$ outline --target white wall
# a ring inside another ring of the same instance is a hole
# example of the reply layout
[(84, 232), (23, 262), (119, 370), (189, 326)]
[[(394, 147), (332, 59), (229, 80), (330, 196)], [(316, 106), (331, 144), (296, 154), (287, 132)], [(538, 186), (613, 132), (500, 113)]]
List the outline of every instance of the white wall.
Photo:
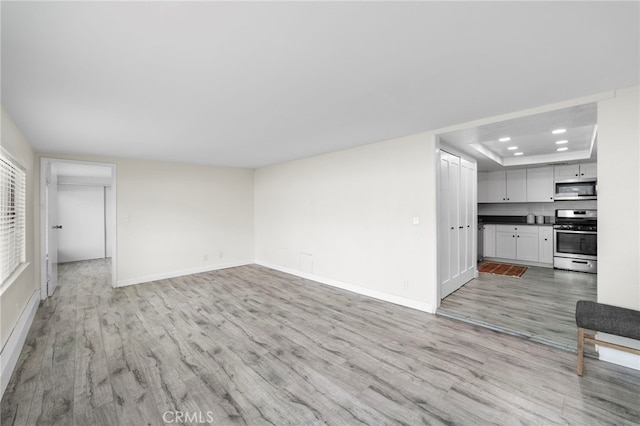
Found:
[(116, 165), (117, 173), (116, 201), (117, 211), (117, 251), (117, 285), (126, 285), (234, 265), (253, 263), (253, 170), (150, 161), (97, 157), (46, 155), (42, 157), (112, 163)]
[(0, 347), (4, 349), (6, 343), (19, 318), (33, 293), (39, 290), (38, 282), (35, 278), (34, 271), (40, 263), (34, 257), (34, 229), (34, 200), (34, 181), (34, 153), (29, 143), (3, 108), (2, 107), (1, 137), (2, 147), (21, 162), (26, 169), (26, 255), (26, 260), (30, 265), (12, 282), (6, 286), (2, 286), (0, 293)]
[[(436, 263), (435, 192), (435, 153), (433, 137), (429, 134), (420, 134), (263, 168), (256, 171), (255, 190), (256, 262), (316, 279), (321, 281), (429, 311), (433, 311)], [(418, 226), (411, 223), (415, 216), (421, 218)]]
[[(599, 196), (598, 200), (599, 212), (598, 241), (598, 302), (640, 310), (640, 107), (639, 86), (617, 91), (615, 98), (598, 102), (598, 156)], [(600, 358), (640, 369), (640, 357), (622, 353), (601, 347)], [(632, 345), (640, 349), (640, 342), (617, 338), (613, 336), (605, 336), (606, 340)]]
[(617, 90), (615, 98), (598, 102), (598, 175), (599, 195), (598, 260), (599, 265), (598, 284), (598, 301), (634, 309), (640, 309), (640, 130), (639, 90), (637, 86), (629, 89)]
[(35, 201), (37, 196), (35, 170), (35, 156), (30, 144), (26, 139), (2, 106), (1, 111), (1, 146), (26, 169), (26, 262), (23, 268), (19, 269), (4, 283), (0, 284), (0, 399), (4, 392), (15, 367), (40, 300), (39, 283), (35, 275), (40, 261), (36, 256), (34, 240), (39, 228), (34, 220)]

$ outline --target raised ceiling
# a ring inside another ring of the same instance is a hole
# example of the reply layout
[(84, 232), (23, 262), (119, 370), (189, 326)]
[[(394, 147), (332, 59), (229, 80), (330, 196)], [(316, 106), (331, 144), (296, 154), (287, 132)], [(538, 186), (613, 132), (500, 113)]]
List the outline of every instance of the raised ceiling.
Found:
[(38, 151), (116, 156), (245, 167), (256, 167), (318, 154), (638, 84), (640, 73), (639, 2), (578, 2), (2, 2), (2, 104)]
[[(596, 160), (597, 126), (597, 103), (580, 105), (546, 112), (449, 132), (439, 135), (441, 142), (478, 159), (478, 169), (482, 171), (495, 170), (510, 166), (517, 167), (584, 160)], [(553, 134), (555, 130), (565, 130), (561, 133)]]

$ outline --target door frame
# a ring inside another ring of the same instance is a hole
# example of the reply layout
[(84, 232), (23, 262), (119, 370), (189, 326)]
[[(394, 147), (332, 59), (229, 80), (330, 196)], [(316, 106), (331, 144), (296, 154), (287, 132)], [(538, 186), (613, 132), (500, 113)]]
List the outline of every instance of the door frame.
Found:
[(48, 297), (47, 292), (46, 241), (46, 221), (47, 209), (45, 196), (46, 192), (46, 171), (50, 164), (70, 163), (83, 165), (107, 167), (111, 168), (111, 195), (112, 199), (110, 224), (113, 231), (107, 245), (111, 245), (112, 260), (111, 263), (111, 286), (115, 288), (117, 281), (116, 270), (117, 272), (117, 230), (116, 226), (117, 198), (117, 168), (116, 164), (90, 161), (72, 160), (45, 157), (40, 158), (40, 293), (42, 301)]

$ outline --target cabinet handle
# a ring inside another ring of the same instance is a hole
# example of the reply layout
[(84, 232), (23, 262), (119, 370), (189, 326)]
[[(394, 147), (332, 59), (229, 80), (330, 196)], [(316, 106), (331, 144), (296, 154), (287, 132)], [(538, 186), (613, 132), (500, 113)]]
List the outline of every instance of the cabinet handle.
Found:
[(548, 241), (546, 237), (544, 240), (544, 241)]
[(518, 234), (517, 238), (521, 237), (519, 236)]
[(510, 200), (510, 198), (507, 198), (507, 200)]
[(505, 200), (505, 198), (502, 199)]
[(578, 175), (579, 174), (575, 174), (576, 178)]
[(511, 236), (515, 238), (515, 235)]
[(454, 230), (454, 227), (451, 227), (451, 230)]
[(467, 225), (467, 228), (470, 228), (470, 225)]
[(463, 226), (459, 226), (459, 229), (463, 229), (465, 227)]

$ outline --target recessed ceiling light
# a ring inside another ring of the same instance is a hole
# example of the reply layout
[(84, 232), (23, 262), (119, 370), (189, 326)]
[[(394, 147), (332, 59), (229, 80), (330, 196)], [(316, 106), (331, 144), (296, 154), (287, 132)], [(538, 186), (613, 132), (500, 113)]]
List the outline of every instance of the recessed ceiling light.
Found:
[(499, 142), (507, 142), (511, 140), (511, 138), (509, 137), (503, 137), (499, 139)]
[(516, 146), (511, 146), (507, 148), (509, 149), (507, 150), (515, 150), (519, 148)]
[(568, 140), (560, 140), (558, 141), (554, 142), (559, 145), (568, 143)]
[(557, 148), (557, 151), (564, 151), (568, 150), (568, 147), (560, 147), (562, 148)]
[(556, 129), (552, 131), (552, 134), (561, 134), (566, 132), (566, 129), (562, 128), (558, 129)]
[(514, 153), (514, 156), (519, 156), (523, 155), (523, 152), (518, 152)]

